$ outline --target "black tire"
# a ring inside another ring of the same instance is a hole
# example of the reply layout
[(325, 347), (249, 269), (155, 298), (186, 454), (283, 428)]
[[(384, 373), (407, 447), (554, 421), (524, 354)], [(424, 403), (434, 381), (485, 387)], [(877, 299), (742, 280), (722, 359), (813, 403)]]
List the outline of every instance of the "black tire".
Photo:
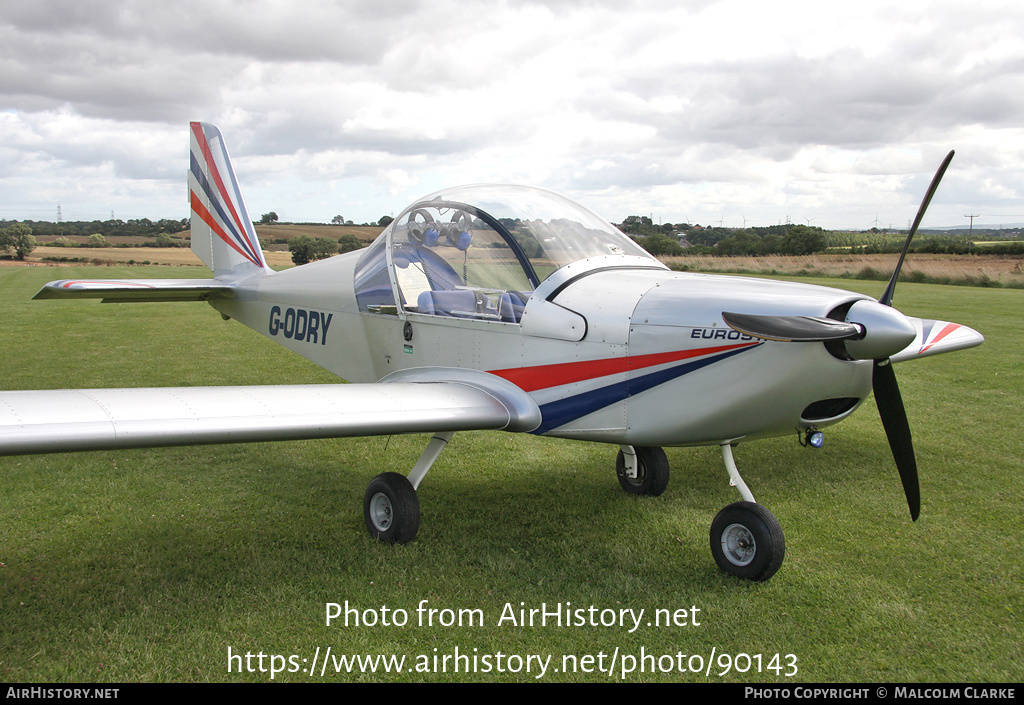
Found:
[(659, 447), (634, 447), (637, 458), (637, 478), (629, 478), (626, 473), (624, 454), (619, 450), (616, 462), (616, 470), (618, 479), (622, 488), (628, 493), (640, 495), (657, 496), (663, 493), (667, 487), (670, 474), (668, 461), (664, 450)]
[(765, 581), (772, 577), (782, 564), (785, 553), (784, 535), (778, 521), (770, 511), (758, 504), (744, 501), (731, 504), (720, 511), (712, 523), (710, 534), (710, 547), (716, 562), (723, 571), (740, 578), (756, 581)]
[(420, 511), (417, 493), (405, 476), (392, 472), (388, 472), (377, 476), (370, 483), (364, 496), (364, 520), (371, 536), (383, 542), (403, 544), (412, 541), (417, 534), (420, 521)]

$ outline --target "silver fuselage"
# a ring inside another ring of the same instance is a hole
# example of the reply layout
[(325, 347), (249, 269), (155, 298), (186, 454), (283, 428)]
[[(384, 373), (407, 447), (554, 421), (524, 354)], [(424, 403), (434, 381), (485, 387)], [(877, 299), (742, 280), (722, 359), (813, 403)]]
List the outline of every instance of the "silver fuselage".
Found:
[(519, 322), (443, 317), (396, 309), (382, 314), (358, 310), (352, 279), (359, 251), (239, 283), (236, 298), (211, 300), (213, 307), (351, 382), (372, 382), (404, 369), (438, 367), (475, 369), (503, 376), (530, 393), (540, 408), (544, 419), (536, 432), (553, 436), (634, 445), (693, 445), (789, 434), (834, 423), (849, 415), (871, 391), (871, 361), (838, 360), (821, 344), (790, 344), (759, 341), (724, 326), (721, 311), (735, 309), (753, 313), (825, 316), (843, 304), (868, 297), (836, 289), (775, 281), (670, 271), (654, 261), (614, 266), (598, 257), (553, 272), (532, 295)]

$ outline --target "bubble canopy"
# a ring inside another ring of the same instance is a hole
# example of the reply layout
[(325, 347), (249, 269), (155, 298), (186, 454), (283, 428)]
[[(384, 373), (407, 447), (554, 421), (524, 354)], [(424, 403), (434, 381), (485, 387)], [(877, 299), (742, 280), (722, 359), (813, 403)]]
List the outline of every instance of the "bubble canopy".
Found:
[(365, 254), (356, 269), (356, 292), (363, 311), (371, 307), (370, 284), (372, 270), (379, 271), (385, 254), (391, 265), (398, 296), (396, 303), (403, 311), (469, 318), (493, 318), (508, 322), (517, 322), (533, 290), (553, 272), (566, 265), (592, 257), (623, 257), (623, 264), (637, 262), (633, 259), (654, 260), (648, 253), (604, 219), (568, 199), (552, 192), (529, 187), (505, 185), (474, 185), (447, 189), (424, 197), (403, 211)]

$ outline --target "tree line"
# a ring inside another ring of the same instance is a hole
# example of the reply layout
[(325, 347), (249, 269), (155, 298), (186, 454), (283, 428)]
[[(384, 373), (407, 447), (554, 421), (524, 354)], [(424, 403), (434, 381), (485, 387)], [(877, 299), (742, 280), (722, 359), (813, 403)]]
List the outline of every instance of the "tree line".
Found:
[(87, 236), (98, 233), (107, 236), (131, 236), (154, 237), (161, 234), (174, 234), (188, 229), (190, 221), (186, 218), (181, 220), (163, 219), (153, 221), (147, 218), (123, 220), (119, 219), (85, 221), (62, 221), (58, 222), (25, 220), (21, 221), (12, 221), (0, 220), (0, 227), (7, 227), (17, 222), (29, 227), (35, 236)]
[(346, 233), (336, 240), (329, 237), (314, 237), (307, 235), (300, 235), (290, 238), (288, 242), (288, 248), (291, 254), (291, 259), (296, 266), (316, 260), (324, 259), (335, 254), (348, 252), (363, 248), (365, 244), (354, 235)]
[[(686, 224), (674, 225), (670, 223), (655, 225), (649, 217), (633, 215), (625, 219), (620, 227), (651, 254), (658, 256), (680, 256), (684, 254), (698, 255), (705, 254), (723, 256), (754, 256), (775, 254), (804, 255), (828, 250), (828, 234), (821, 227), (791, 224), (763, 227), (746, 228), (741, 230), (733, 229), (693, 226)], [(685, 246), (679, 237), (674, 236), (677, 231), (685, 238)]]
[[(649, 217), (632, 215), (625, 219), (619, 227), (650, 253), (659, 256), (705, 255), (724, 256), (800, 255), (839, 250), (853, 254), (899, 253), (904, 245), (907, 231), (831, 231), (815, 226), (791, 224), (744, 228), (703, 227), (684, 223), (655, 225)], [(960, 231), (921, 231), (913, 243), (910, 252), (944, 254), (983, 254), (1016, 256), (1024, 253), (1024, 243), (1012, 240), (1021, 237), (1020, 229), (975, 231), (973, 239)], [(980, 238), (997, 241), (978, 245), (975, 241)]]

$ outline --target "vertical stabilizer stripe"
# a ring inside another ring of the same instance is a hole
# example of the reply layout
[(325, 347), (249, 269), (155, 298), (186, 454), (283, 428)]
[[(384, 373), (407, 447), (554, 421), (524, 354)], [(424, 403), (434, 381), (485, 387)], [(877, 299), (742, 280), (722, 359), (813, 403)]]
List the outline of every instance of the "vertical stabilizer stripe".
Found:
[(246, 245), (246, 240), (242, 238), (236, 229), (235, 225), (224, 210), (220, 199), (212, 190), (209, 182), (198, 161), (193, 153), (192, 158), (192, 173), (203, 193), (207, 198), (219, 217), (219, 223), (224, 229), (221, 236), (225, 240), (225, 235), (231, 237), (237, 245), (230, 243), (237, 250), (240, 246), (245, 252), (247, 258), (259, 264), (262, 258), (252, 249)]
[(262, 262), (256, 260), (249, 254), (242, 250), (239, 246), (221, 227), (214, 217), (205, 207), (202, 203), (200, 197), (193, 191), (191, 194), (191, 208), (211, 229), (223, 241), (247, 260), (258, 266), (262, 266)]
[(204, 158), (208, 170), (221, 196), (219, 200), (223, 200), (229, 210), (240, 235), (239, 239), (248, 245), (248, 249), (253, 252), (259, 261), (258, 264), (263, 264), (262, 253), (251, 240), (243, 218), (239, 216), (233, 199), (222, 178), (213, 156), (212, 150), (205, 134), (205, 130), (201, 122), (192, 123), (192, 129)]

